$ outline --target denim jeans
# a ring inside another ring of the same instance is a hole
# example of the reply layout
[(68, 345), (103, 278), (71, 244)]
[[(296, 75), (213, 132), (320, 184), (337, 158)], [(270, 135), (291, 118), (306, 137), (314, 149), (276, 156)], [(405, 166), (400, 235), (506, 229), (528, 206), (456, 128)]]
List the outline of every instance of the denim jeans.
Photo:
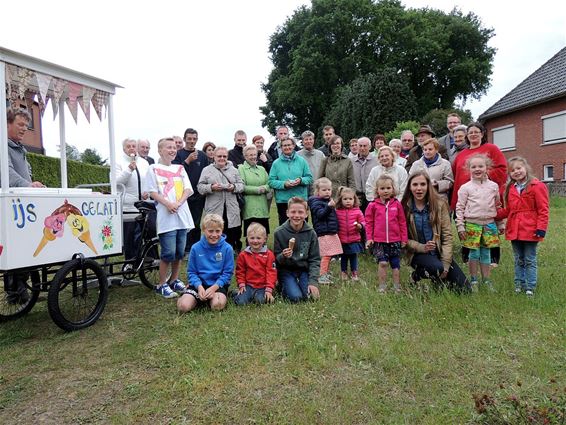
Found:
[(516, 288), (520, 288), (530, 290), (534, 290), (537, 284), (537, 259), (536, 255), (538, 242), (511, 240), (515, 260), (514, 263), (515, 276), (514, 280)]
[(162, 260), (168, 263), (178, 260), (182, 260), (184, 255), (187, 235), (187, 229), (180, 229), (159, 234), (159, 238), (161, 249), (161, 260)]
[[(437, 256), (428, 254), (415, 254), (411, 262), (411, 267), (415, 269), (415, 276), (418, 280), (428, 278), (432, 279), (435, 283), (440, 283), (440, 276), (444, 270), (444, 266), (442, 262)], [(456, 262), (452, 260), (448, 273), (445, 279), (449, 288), (458, 292), (467, 292), (470, 288), (470, 283)]]
[(246, 285), (246, 291), (240, 294), (234, 295), (234, 303), (237, 305), (244, 305), (249, 304), (255, 301), (256, 303), (261, 304), (265, 304), (265, 288), (254, 288), (250, 285)]
[(309, 275), (307, 271), (291, 271), (278, 269), (278, 280), (281, 285), (283, 297), (293, 303), (303, 301), (308, 299), (308, 291)]

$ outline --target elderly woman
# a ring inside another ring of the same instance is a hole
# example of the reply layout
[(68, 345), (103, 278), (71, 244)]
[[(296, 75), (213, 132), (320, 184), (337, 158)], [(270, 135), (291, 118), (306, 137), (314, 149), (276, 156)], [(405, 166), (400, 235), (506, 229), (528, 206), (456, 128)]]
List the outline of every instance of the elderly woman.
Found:
[[(148, 198), (148, 194), (144, 191), (143, 184), (149, 168), (149, 163), (137, 154), (137, 141), (132, 139), (125, 139), (122, 144), (123, 146), (123, 152), (116, 162), (115, 176), (117, 184), (123, 184), (125, 188), (125, 192), (123, 198), (122, 210), (125, 214), (123, 216), (123, 228), (124, 256), (126, 261), (130, 260), (136, 257), (138, 247), (141, 235), (141, 226), (135, 219), (139, 212), (134, 203), (140, 200)], [(150, 227), (155, 233), (155, 216), (150, 217)], [(126, 264), (124, 267), (125, 270), (132, 268), (132, 264)]]
[(358, 153), (358, 139), (356, 138), (352, 138), (354, 139), (350, 139), (349, 144), (350, 151), (348, 154), (348, 158), (353, 159), (351, 158), (356, 158)]
[(343, 153), (342, 138), (334, 134), (329, 141), (330, 155), (323, 160), (320, 170), (320, 177), (326, 177), (332, 181), (332, 196), (335, 196), (340, 186), (349, 187), (355, 191), (356, 187), (354, 175), (354, 171), (352, 161)]
[(273, 163), (269, 175), (269, 186), (275, 190), (275, 199), (277, 207), (279, 222), (281, 226), (287, 219), (287, 203), (290, 198), (297, 196), (307, 200), (308, 198), (308, 188), (313, 182), (313, 178), (308, 164), (306, 160), (295, 152), (295, 141), (291, 138), (286, 138), (281, 143), (281, 155)]
[(209, 160), (209, 162), (211, 165), (214, 161), (214, 151), (216, 147), (214, 143), (210, 142), (206, 142), (204, 145), (202, 150), (206, 155)]
[(389, 143), (389, 145), (393, 150), (397, 156), (396, 159), (396, 164), (401, 166), (405, 169), (406, 162), (406, 158), (405, 158), (401, 156), (402, 148), (402, 143), (401, 139), (392, 139)]
[(453, 131), (454, 142), (454, 146), (452, 147), (449, 155), (451, 164), (453, 164), (456, 158), (460, 152), (469, 147), (466, 137), (467, 133), (467, 127), (464, 125), (458, 125)]
[(395, 163), (396, 155), (392, 148), (388, 146), (384, 146), (380, 148), (377, 156), (379, 163), (371, 170), (366, 183), (366, 199), (370, 202), (374, 200), (375, 196), (375, 184), (380, 175), (385, 173), (390, 175), (393, 179), (397, 199), (400, 200), (404, 192), (407, 180), (407, 173), (404, 168), (396, 164)]
[(243, 151), (245, 162), (237, 168), (244, 184), (245, 204), (243, 211), (244, 226), (243, 231), (246, 236), (249, 225), (253, 222), (261, 223), (266, 229), (269, 235), (269, 211), (267, 195), (271, 190), (268, 184), (268, 175), (264, 167), (257, 165), (258, 161), (258, 153), (257, 148), (253, 145), (244, 147)]
[(446, 202), (436, 194), (428, 174), (421, 170), (409, 177), (407, 187), (401, 202), (403, 206), (407, 222), (408, 236), (408, 242), (406, 250), (408, 262), (414, 270), (411, 276), (413, 281), (417, 282), (421, 279), (429, 278), (439, 286), (446, 282), (449, 288), (461, 292), (469, 292), (471, 288), (468, 280), (458, 265), (453, 259), (453, 237), (449, 210)]
[(237, 169), (227, 160), (228, 156), (228, 149), (224, 147), (217, 147), (214, 151), (214, 163), (204, 168), (200, 177), (197, 188), (199, 193), (205, 196), (204, 215), (212, 213), (220, 215), (224, 220), (224, 231), (226, 235), (226, 241), (233, 246), (235, 251), (240, 251), (242, 246), (241, 239), (241, 225), (240, 210), (236, 194), (244, 192), (244, 185)]
[(439, 149), (439, 142), (434, 137), (426, 140), (422, 143), (423, 155), (421, 158), (413, 163), (409, 172), (409, 176), (413, 175), (420, 171), (423, 171), (427, 173), (431, 180), (431, 184), (444, 199), (444, 200), (448, 201), (448, 193), (454, 181), (451, 165), (449, 161), (441, 157), (438, 151)]

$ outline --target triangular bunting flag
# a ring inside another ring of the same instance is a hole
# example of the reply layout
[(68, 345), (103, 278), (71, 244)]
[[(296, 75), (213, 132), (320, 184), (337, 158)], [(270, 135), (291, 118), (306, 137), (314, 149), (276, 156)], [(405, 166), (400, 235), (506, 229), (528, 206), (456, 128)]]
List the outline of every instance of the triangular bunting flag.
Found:
[(51, 100), (53, 110), (54, 120), (56, 117), (58, 112), (59, 102), (65, 90), (66, 86), (66, 81), (54, 77), (52, 81), (52, 86), (53, 96)]
[(90, 123), (90, 106), (91, 100), (95, 92), (95, 89), (89, 87), (83, 86), (82, 93), (82, 97), (80, 103), (81, 108), (83, 111), (88, 122)]
[(92, 103), (95, 110), (100, 121), (102, 121), (102, 106), (106, 106), (108, 102), (109, 95), (105, 92), (97, 89), (93, 97), (92, 98)]
[(36, 72), (36, 77), (38, 85), (38, 91), (42, 101), (45, 105), (47, 102), (47, 94), (52, 78), (51, 76), (43, 74)]
[(78, 98), (81, 94), (82, 90), (82, 86), (78, 84), (72, 82), (68, 82), (68, 92), (66, 102), (68, 107), (75, 122), (77, 124)]

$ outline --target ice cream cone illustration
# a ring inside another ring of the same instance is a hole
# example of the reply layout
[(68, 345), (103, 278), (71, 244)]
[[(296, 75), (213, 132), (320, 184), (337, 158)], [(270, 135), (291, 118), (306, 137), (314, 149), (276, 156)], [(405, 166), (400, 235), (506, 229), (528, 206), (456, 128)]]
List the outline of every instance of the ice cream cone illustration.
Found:
[(295, 243), (295, 238), (291, 238), (290, 240), (289, 238), (289, 244), (288, 248), (292, 250), (294, 249)]
[(52, 241), (56, 239), (56, 236), (51, 228), (45, 227), (44, 226), (43, 233), (43, 237), (39, 244), (38, 245), (33, 255), (35, 257), (38, 255), (48, 242)]
[(84, 216), (71, 213), (67, 218), (67, 223), (71, 228), (73, 235), (77, 237), (81, 242), (86, 244), (95, 254), (99, 254), (98, 253), (92, 241), (89, 229), (89, 225), (88, 221)]

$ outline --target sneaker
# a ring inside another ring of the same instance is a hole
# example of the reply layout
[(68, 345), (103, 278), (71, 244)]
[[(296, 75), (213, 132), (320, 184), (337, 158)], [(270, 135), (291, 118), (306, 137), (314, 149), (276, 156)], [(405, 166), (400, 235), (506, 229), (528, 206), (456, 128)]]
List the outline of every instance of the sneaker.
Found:
[(349, 277), (347, 272), (341, 272), (341, 280), (343, 281), (348, 280)]
[(522, 288), (520, 287), (515, 287), (514, 291), (516, 294), (520, 294), (522, 292)]
[(394, 284), (394, 291), (396, 294), (400, 294), (402, 291), (401, 285), (399, 284)]
[(353, 281), (359, 281), (359, 276), (357, 271), (353, 271), (351, 275), (352, 282)]
[(178, 297), (178, 295), (175, 291), (174, 293), (166, 282), (160, 286), (155, 288), (155, 290), (156, 294), (160, 295), (165, 298), (169, 299)]
[(175, 292), (179, 292), (183, 293), (186, 291), (186, 287), (184, 283), (179, 279), (177, 279), (174, 281), (169, 283), (170, 288)]
[(487, 288), (490, 292), (496, 292), (495, 288), (494, 287), (493, 282), (489, 279), (485, 279), (484, 281), (483, 279), (483, 284), (485, 284)]
[(527, 296), (528, 297), (532, 297), (534, 296), (534, 292), (531, 290), (526, 290), (525, 293)]
[(320, 284), (330, 284), (331, 282), (331, 280), (328, 274), (324, 274), (319, 277), (318, 282)]
[(382, 293), (386, 293), (387, 289), (387, 288), (386, 284), (380, 284), (378, 288), (378, 292), (384, 294)]
[(471, 279), (470, 281), (472, 292), (478, 292), (478, 286), (479, 288), (478, 280), (476, 279)]

